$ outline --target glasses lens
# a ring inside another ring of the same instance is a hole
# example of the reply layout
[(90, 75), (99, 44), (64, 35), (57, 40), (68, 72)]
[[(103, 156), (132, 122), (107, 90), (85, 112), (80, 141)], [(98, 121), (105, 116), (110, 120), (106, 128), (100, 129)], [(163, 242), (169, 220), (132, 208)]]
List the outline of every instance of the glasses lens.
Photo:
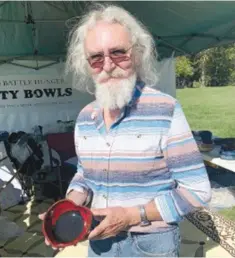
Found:
[(110, 56), (110, 57), (114, 63), (119, 63), (124, 61), (128, 61), (130, 58), (128, 56), (124, 55), (125, 56), (114, 57)]
[(119, 49), (119, 50), (112, 51), (110, 54), (110, 57), (114, 63), (118, 63), (129, 60), (131, 58), (127, 55), (127, 51), (123, 49)]
[(104, 60), (104, 56), (102, 55), (95, 55), (88, 58), (89, 63), (92, 68), (101, 68), (103, 65)]
[(92, 61), (94, 62), (90, 62), (90, 66), (93, 68), (102, 68), (103, 67), (103, 63), (105, 62), (101, 61)]
[[(118, 50), (111, 51), (109, 55), (110, 59), (116, 64), (121, 63), (121, 62), (130, 60), (130, 58), (127, 54), (127, 50), (123, 49), (116, 49)], [(94, 55), (88, 58), (89, 63), (91, 67), (95, 69), (96, 68), (102, 68), (104, 64), (104, 55), (102, 54), (96, 54), (98, 55)]]

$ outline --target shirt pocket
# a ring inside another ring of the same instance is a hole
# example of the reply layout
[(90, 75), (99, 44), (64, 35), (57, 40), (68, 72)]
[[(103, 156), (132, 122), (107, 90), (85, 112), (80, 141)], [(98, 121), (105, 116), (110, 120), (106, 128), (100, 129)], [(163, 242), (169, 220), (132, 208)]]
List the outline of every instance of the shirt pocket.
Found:
[(118, 136), (115, 141), (115, 151), (120, 153), (129, 160), (128, 164), (131, 170), (142, 172), (147, 172), (151, 171), (158, 166), (162, 162), (164, 158), (161, 143), (162, 136), (154, 134), (143, 134), (130, 134), (123, 136)]
[(77, 137), (77, 144), (76, 148), (78, 151), (79, 158), (81, 162), (83, 169), (88, 170), (92, 170), (92, 144), (94, 141), (94, 137), (91, 136), (86, 134), (82, 134), (78, 136)]
[(84, 177), (89, 180), (93, 181), (102, 180), (106, 180), (106, 174), (103, 173), (104, 168), (105, 164), (103, 159), (104, 155), (103, 153), (105, 146), (105, 142), (102, 137), (96, 135), (92, 135), (84, 134), (85, 133), (78, 135), (78, 147), (77, 145), (78, 153), (84, 172)]
[(162, 149), (162, 137), (161, 135), (147, 134), (139, 134), (141, 135), (137, 135), (137, 141), (139, 146), (140, 144), (140, 149), (142, 153), (142, 158), (144, 169), (144, 171), (148, 173), (165, 166), (164, 159), (164, 157)]

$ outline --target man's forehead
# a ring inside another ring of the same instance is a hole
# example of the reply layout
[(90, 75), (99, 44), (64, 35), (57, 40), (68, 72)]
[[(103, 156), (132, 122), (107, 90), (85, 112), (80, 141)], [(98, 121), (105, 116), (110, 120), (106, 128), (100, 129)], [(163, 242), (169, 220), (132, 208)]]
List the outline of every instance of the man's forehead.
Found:
[(106, 48), (111, 49), (116, 49), (122, 47), (127, 47), (130, 43), (130, 35), (127, 29), (123, 26), (119, 24), (115, 23), (98, 22), (92, 29), (91, 28), (88, 32), (85, 39), (85, 49), (91, 52), (101, 51), (104, 47), (105, 50)]

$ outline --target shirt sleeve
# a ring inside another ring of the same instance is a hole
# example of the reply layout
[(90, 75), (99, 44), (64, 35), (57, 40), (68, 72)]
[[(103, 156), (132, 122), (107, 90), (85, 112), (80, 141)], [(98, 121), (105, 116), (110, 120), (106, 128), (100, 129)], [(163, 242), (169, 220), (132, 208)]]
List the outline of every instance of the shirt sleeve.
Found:
[(75, 148), (78, 160), (77, 169), (76, 173), (72, 179), (68, 187), (66, 194), (67, 195), (70, 191), (75, 190), (79, 192), (84, 193), (86, 190), (88, 194), (85, 204), (86, 206), (90, 201), (92, 197), (92, 191), (88, 185), (87, 186), (86, 180), (84, 177), (84, 172), (79, 156), (78, 148), (79, 140), (79, 128), (77, 124), (75, 126), (74, 134), (74, 138)]
[(198, 208), (206, 206), (211, 198), (211, 188), (206, 169), (200, 153), (180, 104), (176, 102), (170, 128), (166, 140), (165, 148), (163, 151), (166, 158), (167, 165), (170, 172), (175, 183), (175, 187), (171, 190), (163, 192), (155, 198), (155, 203), (164, 221), (169, 224), (180, 222), (184, 216)]

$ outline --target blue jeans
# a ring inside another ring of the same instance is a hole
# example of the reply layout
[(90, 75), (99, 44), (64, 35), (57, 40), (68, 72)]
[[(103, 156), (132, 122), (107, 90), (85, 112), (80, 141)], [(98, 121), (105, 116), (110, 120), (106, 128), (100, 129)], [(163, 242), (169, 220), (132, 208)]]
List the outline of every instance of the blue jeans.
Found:
[(115, 237), (110, 238), (102, 240), (98, 240), (90, 241), (88, 251), (88, 257), (178, 257), (180, 248), (180, 234), (179, 227), (177, 226), (166, 230), (162, 232), (152, 233), (123, 233)]

